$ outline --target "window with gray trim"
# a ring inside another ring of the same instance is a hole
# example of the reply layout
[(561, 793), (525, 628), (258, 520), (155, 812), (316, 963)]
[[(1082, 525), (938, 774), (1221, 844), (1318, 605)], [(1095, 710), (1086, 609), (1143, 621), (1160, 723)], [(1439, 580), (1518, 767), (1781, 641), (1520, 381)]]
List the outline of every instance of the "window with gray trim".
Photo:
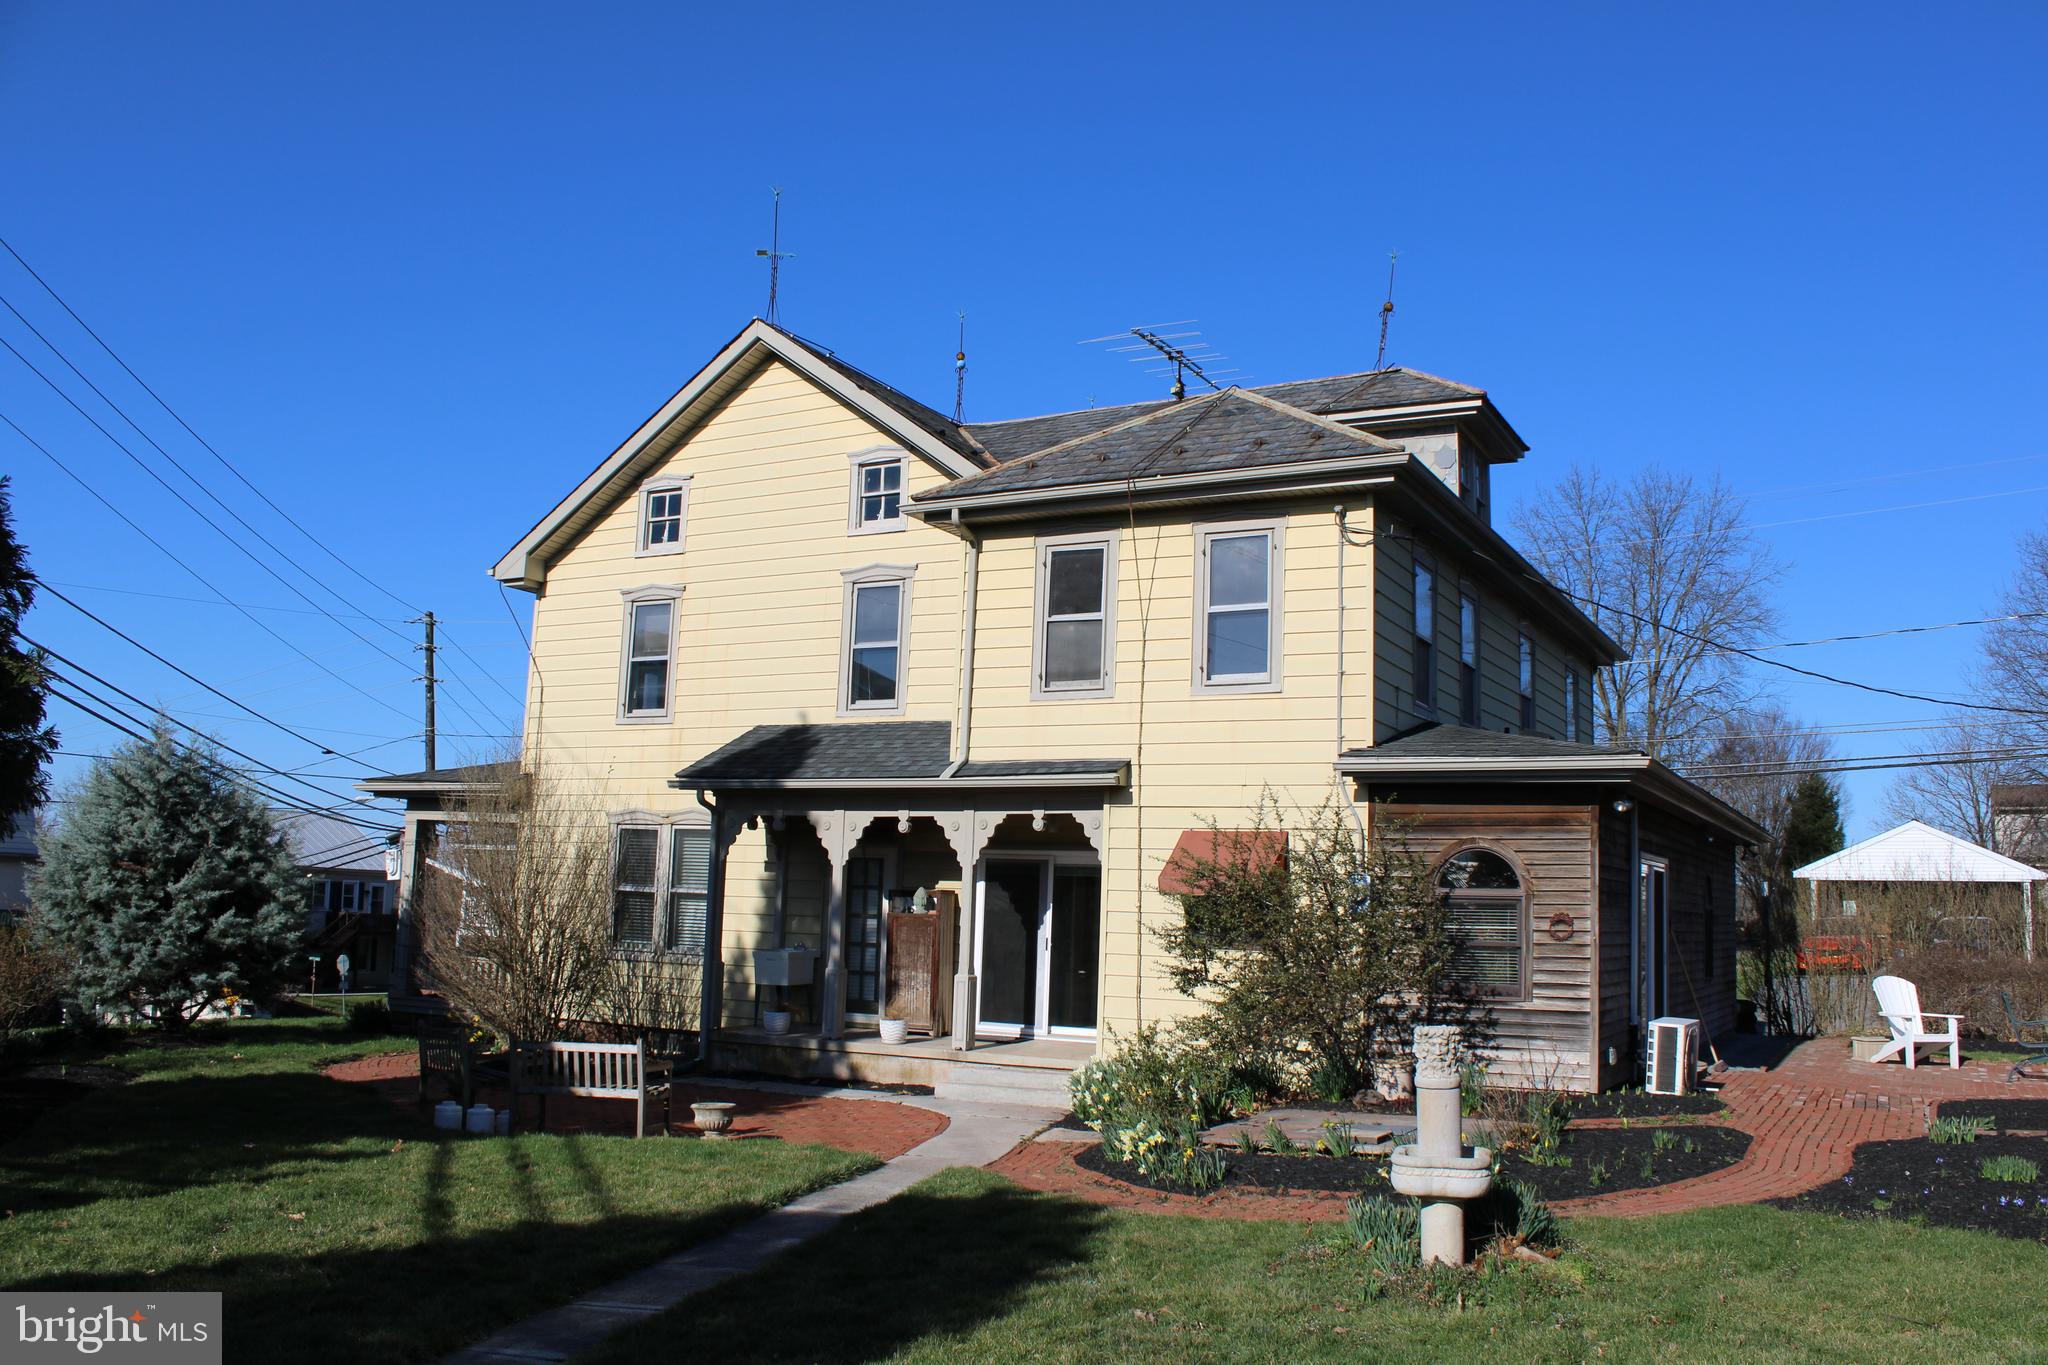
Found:
[(1576, 740), (1578, 733), (1577, 673), (1568, 667), (1563, 678), (1563, 698), (1565, 738)]
[(679, 553), (683, 547), (689, 480), (685, 478), (667, 478), (651, 482), (642, 489), (636, 554), (659, 555)]
[(1419, 556), (1413, 562), (1412, 588), (1413, 670), (1412, 685), (1416, 711), (1419, 715), (1434, 716), (1436, 708), (1435, 609), (1435, 568), (1429, 561)]
[(905, 524), (902, 510), (906, 457), (896, 451), (856, 459), (852, 467), (852, 504), (849, 530), (857, 534), (901, 529)]
[(710, 894), (711, 838), (709, 829), (689, 824), (622, 822), (615, 829), (615, 847), (612, 940), (616, 947), (694, 956), (702, 955)]
[(1053, 538), (1040, 542), (1036, 594), (1033, 696), (1107, 695), (1112, 687), (1112, 669), (1116, 536), (1107, 532)]
[(1476, 726), (1480, 723), (1479, 669), (1479, 614), (1477, 602), (1469, 593), (1461, 593), (1459, 607), (1460, 647), (1460, 720), (1463, 725)]
[(1277, 687), (1280, 612), (1279, 529), (1275, 523), (1212, 526), (1199, 531), (1198, 562), (1197, 679), (1202, 688), (1220, 690), (1270, 690)]
[(621, 692), (619, 719), (631, 721), (664, 720), (671, 716), (672, 670), (679, 595), (668, 592), (638, 592), (628, 595), (625, 605)]
[(1532, 732), (1535, 727), (1535, 647), (1531, 636), (1524, 629), (1518, 636), (1518, 663), (1519, 717), (1520, 727), (1523, 732)]
[(912, 566), (877, 565), (846, 572), (839, 710), (843, 713), (900, 713), (903, 709)]

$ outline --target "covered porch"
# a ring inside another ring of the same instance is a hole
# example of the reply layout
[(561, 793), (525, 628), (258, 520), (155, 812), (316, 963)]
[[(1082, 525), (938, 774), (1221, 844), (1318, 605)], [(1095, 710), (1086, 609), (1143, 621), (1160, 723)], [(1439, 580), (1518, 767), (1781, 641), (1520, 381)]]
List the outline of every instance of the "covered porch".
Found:
[[(723, 1064), (784, 1074), (937, 1085), (957, 1080), (964, 1064), (972, 1084), (1006, 1085), (1033, 1071), (1057, 1080), (1094, 1053), (1101, 1010), (1103, 824), (1106, 804), (1124, 787), (1128, 766), (1118, 759), (968, 765), (948, 760), (948, 726), (941, 723), (885, 722), (838, 725), (760, 727), (682, 771), (674, 785), (698, 792), (715, 810), (713, 897), (708, 919), (705, 1017)], [(901, 1042), (883, 1041), (885, 1020), (909, 1031)]]

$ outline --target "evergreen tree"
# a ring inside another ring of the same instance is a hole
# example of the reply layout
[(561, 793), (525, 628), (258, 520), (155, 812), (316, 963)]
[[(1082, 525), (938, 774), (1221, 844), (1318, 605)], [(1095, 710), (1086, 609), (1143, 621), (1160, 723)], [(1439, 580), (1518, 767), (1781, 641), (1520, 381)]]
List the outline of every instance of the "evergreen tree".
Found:
[(14, 537), (7, 479), (0, 476), (0, 831), (12, 818), (31, 812), (47, 798), (46, 764), (57, 744), (56, 731), (45, 724), (47, 678), (40, 651), (22, 649), (17, 633), (19, 622), (33, 602), (35, 584), (24, 549)]
[(32, 884), (40, 934), (72, 959), (78, 998), (91, 1008), (131, 1008), (165, 1027), (179, 1027), (229, 993), (261, 999), (283, 984), (304, 931), (303, 895), (291, 860), (266, 808), (208, 751), (179, 744), (161, 721), (149, 740), (127, 744), (92, 769), (63, 819), (42, 845), (42, 865)]
[(1845, 842), (1839, 794), (1833, 782), (1821, 774), (1809, 773), (1799, 779), (1793, 790), (1782, 840), (1782, 857), (1786, 876), (1798, 868), (1842, 849)]

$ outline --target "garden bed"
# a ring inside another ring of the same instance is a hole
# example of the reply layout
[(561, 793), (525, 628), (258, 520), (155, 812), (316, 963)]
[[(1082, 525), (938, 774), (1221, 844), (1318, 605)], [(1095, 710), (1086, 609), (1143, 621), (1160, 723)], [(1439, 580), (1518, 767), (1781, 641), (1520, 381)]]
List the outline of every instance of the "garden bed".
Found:
[(1532, 1184), (1547, 1201), (1577, 1198), (1662, 1185), (1711, 1173), (1736, 1163), (1747, 1153), (1751, 1139), (1747, 1133), (1721, 1126), (1701, 1124), (1661, 1128), (1656, 1126), (1567, 1128), (1553, 1162), (1533, 1161), (1525, 1148), (1509, 1152), (1501, 1161), (1501, 1175)]
[[(1770, 1201), (1777, 1208), (1834, 1214), (1846, 1218), (1884, 1219), (1985, 1231), (2025, 1240), (2048, 1241), (2048, 1141), (2037, 1135), (2048, 1126), (2048, 1101), (1969, 1100), (1940, 1105), (1941, 1117), (1988, 1117), (1996, 1123), (1998, 1132), (1963, 1143), (1936, 1143), (1925, 1136), (1858, 1146), (1849, 1173), (1820, 1188), (1792, 1198)], [(2002, 1157), (2033, 1161), (2039, 1170), (2033, 1180), (1995, 1180), (1981, 1174), (1985, 1160)]]
[[(1310, 1155), (1248, 1154), (1233, 1152), (1229, 1152), (1221, 1189), (1350, 1193), (1387, 1189), (1384, 1159), (1370, 1156), (1337, 1157)], [(1133, 1164), (1111, 1159), (1100, 1144), (1090, 1144), (1074, 1152), (1075, 1163), (1087, 1170), (1142, 1189), (1179, 1194), (1190, 1193), (1182, 1187), (1150, 1179)]]
[(1726, 1108), (1716, 1094), (1665, 1095), (1636, 1092), (1612, 1092), (1598, 1095), (1575, 1095), (1568, 1097), (1572, 1119), (1595, 1118), (1660, 1118), (1720, 1114)]

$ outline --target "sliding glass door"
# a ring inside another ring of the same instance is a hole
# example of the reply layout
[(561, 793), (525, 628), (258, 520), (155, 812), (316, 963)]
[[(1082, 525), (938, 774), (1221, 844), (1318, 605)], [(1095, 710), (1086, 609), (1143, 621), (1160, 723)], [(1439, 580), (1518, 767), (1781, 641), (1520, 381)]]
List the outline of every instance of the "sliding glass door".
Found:
[(1098, 866), (1047, 856), (987, 858), (980, 883), (976, 969), (980, 982), (978, 1031), (994, 1037), (1061, 1035), (1093, 1036), (1098, 1022), (1100, 911), (1100, 874)]

